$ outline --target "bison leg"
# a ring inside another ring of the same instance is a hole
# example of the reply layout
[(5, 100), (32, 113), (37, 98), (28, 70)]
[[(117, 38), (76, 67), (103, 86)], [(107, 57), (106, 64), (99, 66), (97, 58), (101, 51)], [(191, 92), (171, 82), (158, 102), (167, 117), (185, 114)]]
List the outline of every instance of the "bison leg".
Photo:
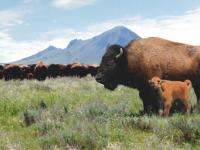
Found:
[(144, 113), (150, 114), (151, 113), (157, 113), (159, 108), (159, 107), (163, 107), (161, 106), (159, 106), (158, 100), (151, 88), (147, 87), (143, 88), (139, 90), (139, 95), (143, 102)]
[(189, 115), (191, 110), (191, 107), (187, 100), (184, 100), (183, 103), (185, 107), (185, 111), (187, 115)]
[(161, 117), (163, 114), (164, 105), (163, 101), (160, 97), (156, 100), (158, 100), (158, 112)]
[(168, 116), (172, 105), (170, 104), (172, 103), (165, 103), (164, 106), (164, 116)]
[(198, 111), (200, 111), (200, 84), (196, 85), (197, 84), (193, 84), (194, 91), (196, 95), (197, 99), (197, 103)]

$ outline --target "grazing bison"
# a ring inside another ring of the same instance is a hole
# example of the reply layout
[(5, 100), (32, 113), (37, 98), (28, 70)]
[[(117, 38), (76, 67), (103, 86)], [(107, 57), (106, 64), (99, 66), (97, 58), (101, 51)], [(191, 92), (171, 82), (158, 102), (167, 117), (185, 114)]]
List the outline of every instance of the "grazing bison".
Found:
[(3, 79), (3, 74), (4, 66), (2, 65), (0, 65), (0, 79)]
[[(185, 108), (186, 113), (189, 114), (191, 109), (191, 107), (189, 103), (189, 91), (191, 86), (191, 82), (188, 80), (183, 81), (185, 82), (179, 81), (162, 80), (158, 77), (154, 77), (148, 81), (150, 85), (158, 96), (164, 105), (164, 111), (165, 112), (159, 111), (161, 115), (168, 116), (173, 103), (174, 103), (175, 100), (180, 100), (183, 104)], [(161, 111), (163, 108), (160, 108)]]
[(42, 81), (40, 80), (45, 80), (48, 75), (48, 66), (41, 61), (39, 61), (36, 65), (34, 71), (34, 76), (36, 79)]
[(27, 77), (30, 72), (31, 74), (31, 67), (29, 65), (21, 64), (19, 65), (22, 71), (21, 74), (21, 79), (29, 79)]
[(87, 69), (88, 69), (87, 65), (85, 65), (78, 63), (74, 63), (70, 65), (67, 65), (71, 67), (69, 70), (69, 73), (71, 76), (84, 77), (87, 75), (88, 71)]
[(51, 64), (48, 66), (48, 70), (49, 76), (55, 78), (59, 76), (63, 76), (64, 74), (64, 70), (65, 66), (61, 64)]
[(34, 72), (36, 65), (37, 64), (28, 64), (28, 65), (30, 68), (30, 72), (33, 73), (34, 73)]
[(96, 76), (97, 72), (99, 66), (97, 65), (87, 65), (88, 67), (88, 74), (90, 74), (92, 76)]
[(148, 83), (148, 80), (155, 76), (168, 80), (182, 80), (190, 79), (193, 85), (194, 90), (196, 94), (199, 108), (200, 108), (200, 47), (174, 42), (159, 38), (155, 37), (148, 38), (140, 39), (130, 42), (125, 48), (119, 45), (112, 45), (108, 47), (106, 52), (103, 57), (99, 68), (96, 77), (97, 82), (104, 84), (105, 87), (113, 91), (119, 83), (139, 90), (139, 95), (143, 102), (144, 112), (148, 113), (151, 111), (157, 112), (159, 107), (158, 101), (153, 93), (152, 89)]
[(0, 65), (0, 71), (3, 71), (4, 67), (3, 65)]
[(10, 64), (5, 66), (3, 71), (3, 75), (6, 81), (8, 80), (15, 79), (21, 79), (23, 70), (22, 66), (21, 68), (20, 65), (14, 64)]

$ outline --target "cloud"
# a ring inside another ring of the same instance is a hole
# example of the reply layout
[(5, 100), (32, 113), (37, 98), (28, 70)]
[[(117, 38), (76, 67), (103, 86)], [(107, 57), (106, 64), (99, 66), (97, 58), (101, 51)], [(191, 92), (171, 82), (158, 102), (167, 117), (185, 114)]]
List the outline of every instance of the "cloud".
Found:
[[(198, 21), (200, 17), (200, 8), (186, 12), (182, 15), (178, 16), (168, 16), (156, 18), (146, 18), (142, 16), (135, 16), (123, 18), (115, 20), (109, 20), (102, 23), (100, 22), (92, 24), (82, 28), (83, 29), (78, 30), (71, 28), (62, 29), (58, 29), (44, 33), (39, 37), (35, 40), (31, 41), (17, 41), (7, 32), (0, 30), (0, 58), (1, 62), (8, 62), (20, 59), (31, 55), (51, 45), (62, 48), (66, 47), (69, 41), (75, 38), (82, 39), (86, 39), (90, 38), (107, 30), (113, 27), (118, 25), (122, 25), (127, 27), (139, 35), (139, 36), (144, 37), (156, 36), (164, 38), (175, 41), (180, 42), (197, 45), (200, 45), (200, 22)], [(18, 15), (12, 17), (17, 21), (9, 20), (5, 19), (7, 23), (6, 27), (10, 27), (15, 25), (20, 24), (20, 20), (23, 22), (22, 18)]]
[(93, 4), (96, 0), (53, 0), (52, 4), (54, 4), (52, 5), (58, 8), (69, 9), (71, 9), (69, 10), (79, 8), (85, 6)]
[(46, 46), (44, 42), (34, 41), (17, 41), (11, 38), (9, 34), (4, 33), (0, 32), (0, 59), (1, 63), (4, 62), (9, 62), (26, 57), (32, 54), (34, 54), (37, 49), (40, 48), (42, 48), (38, 50), (42, 50)]
[[(47, 32), (43, 34), (40, 38), (42, 41), (49, 41), (50, 44), (60, 48), (65, 48), (70, 41), (76, 38), (77, 39), (83, 39), (92, 38), (90, 37), (94, 36), (100, 32), (95, 31), (97, 30), (91, 31), (93, 30), (88, 30), (86, 27), (84, 30), (84, 28), (80, 30), (76, 30), (72, 28), (68, 28), (66, 29), (59, 29)], [(102, 32), (105, 31), (104, 29)]]
[(0, 13), (0, 30), (7, 30), (16, 25), (19, 25), (23, 23), (23, 18), (25, 14), (23, 11), (15, 10), (1, 10)]
[[(200, 38), (198, 38), (200, 35), (200, 23), (198, 20), (200, 17), (200, 8), (186, 12), (182, 15), (178, 16), (168, 16), (157, 18), (147, 18), (140, 16), (136, 16), (118, 19), (116, 20), (109, 20), (102, 23), (97, 23), (91, 24), (85, 27), (80, 30), (76, 30), (72, 28), (65, 29), (61, 29), (48, 32), (44, 34), (43, 39), (47, 40), (52, 41), (53, 45), (61, 48), (66, 47), (68, 42), (73, 39), (75, 38), (80, 39), (87, 39), (99, 34), (116, 26), (125, 26), (133, 31), (143, 38), (148, 37), (155, 36), (179, 42), (191, 44), (196, 45), (200, 45)], [(55, 39), (47, 39), (50, 37), (55, 37)]]
[[(17, 41), (14, 40), (11, 35), (13, 29), (18, 25), (20, 25), (24, 23), (24, 18), (27, 11), (23, 10), (21, 10), (18, 8), (14, 9), (0, 10), (0, 62), (6, 62), (14, 60), (18, 58), (22, 58), (19, 56), (26, 57), (28, 53), (26, 52), (27, 48), (27, 47), (31, 47), (31, 44), (29, 43)], [(20, 51), (22, 51), (25, 53), (20, 53)]]
[[(71, 40), (75, 38), (79, 38), (84, 39), (90, 38), (94, 36), (112, 28), (120, 25), (125, 26), (133, 31), (143, 38), (148, 37), (155, 36), (179, 42), (191, 44), (196, 45), (200, 45), (200, 32), (200, 22), (198, 21), (200, 17), (200, 8), (196, 9), (185, 12), (183, 15), (177, 16), (167, 16), (156, 18), (147, 18), (140, 16), (136, 16), (118, 19), (116, 20), (111, 20), (105, 21), (102, 23), (97, 23), (91, 24), (85, 27), (80, 30), (75, 30), (72, 28), (55, 30), (53, 31), (48, 32), (43, 36), (50, 37), (55, 37), (60, 40), (57, 41), (65, 41), (59, 46), (60, 45), (55, 42), (56, 46), (61, 47), (61, 48), (66, 46), (65, 44)], [(44, 39), (49, 40), (51, 39), (47, 39), (43, 37)], [(67, 35), (68, 36), (63, 36), (63, 35)]]
[(91, 25), (87, 28), (93, 31), (99, 31), (106, 30), (118, 25), (122, 25), (127, 27), (142, 37), (145, 37), (156, 36), (164, 38), (175, 41), (180, 42), (197, 45), (200, 45), (200, 22), (198, 21), (200, 17), (200, 8), (186, 12), (182, 15), (178, 16), (168, 16), (157, 18), (146, 18), (141, 16), (137, 16), (119, 19), (120, 20), (113, 20), (107, 21), (103, 23), (95, 24)]

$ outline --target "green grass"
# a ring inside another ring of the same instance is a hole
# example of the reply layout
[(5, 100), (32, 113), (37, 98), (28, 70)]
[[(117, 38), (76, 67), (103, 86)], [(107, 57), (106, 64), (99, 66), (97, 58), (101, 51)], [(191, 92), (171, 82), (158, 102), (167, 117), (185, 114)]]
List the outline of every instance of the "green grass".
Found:
[[(182, 114), (176, 114), (167, 118), (163, 118), (156, 116), (137, 116), (142, 109), (142, 104), (138, 95), (138, 91), (124, 86), (120, 86), (113, 92), (106, 90), (103, 86), (99, 84), (91, 77), (82, 78), (82, 79), (74, 78), (61, 78), (49, 80), (41, 82), (35, 80), (29, 81), (0, 81), (0, 149), (12, 149), (19, 150), (23, 149), (34, 150), (42, 149), (46, 150), (61, 149), (80, 149), (93, 150), (106, 149), (110, 150), (121, 149), (135, 149), (139, 150), (146, 149), (158, 150), (163, 149), (169, 150), (176, 149), (200, 149), (200, 114), (195, 110), (189, 117)], [(191, 89), (190, 100), (192, 105), (196, 106), (195, 96)]]

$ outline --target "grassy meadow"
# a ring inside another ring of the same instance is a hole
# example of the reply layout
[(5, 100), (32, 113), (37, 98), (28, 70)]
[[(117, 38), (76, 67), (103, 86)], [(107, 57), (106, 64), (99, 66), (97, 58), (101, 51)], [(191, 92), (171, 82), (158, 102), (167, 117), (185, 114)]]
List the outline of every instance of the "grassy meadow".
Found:
[[(34, 80), (30, 81), (25, 80), (21, 81), (18, 80), (6, 82), (0, 79), (0, 149), (4, 150), (53, 150), (66, 149), (77, 150), (81, 149), (90, 150), (123, 150), (127, 149), (140, 150), (159, 150), (164, 149), (168, 150), (179, 149), (200, 149), (200, 115), (194, 110), (190, 116), (186, 116), (182, 114), (176, 114), (167, 118), (163, 118), (156, 116), (139, 116), (139, 113), (142, 109), (142, 104), (138, 95), (138, 91), (124, 86), (119, 86), (116, 90), (112, 92), (106, 89), (95, 81), (91, 76), (80, 79), (70, 77), (66, 78), (48, 79), (42, 82)], [(193, 106), (195, 104), (195, 96), (191, 89), (190, 100)]]

